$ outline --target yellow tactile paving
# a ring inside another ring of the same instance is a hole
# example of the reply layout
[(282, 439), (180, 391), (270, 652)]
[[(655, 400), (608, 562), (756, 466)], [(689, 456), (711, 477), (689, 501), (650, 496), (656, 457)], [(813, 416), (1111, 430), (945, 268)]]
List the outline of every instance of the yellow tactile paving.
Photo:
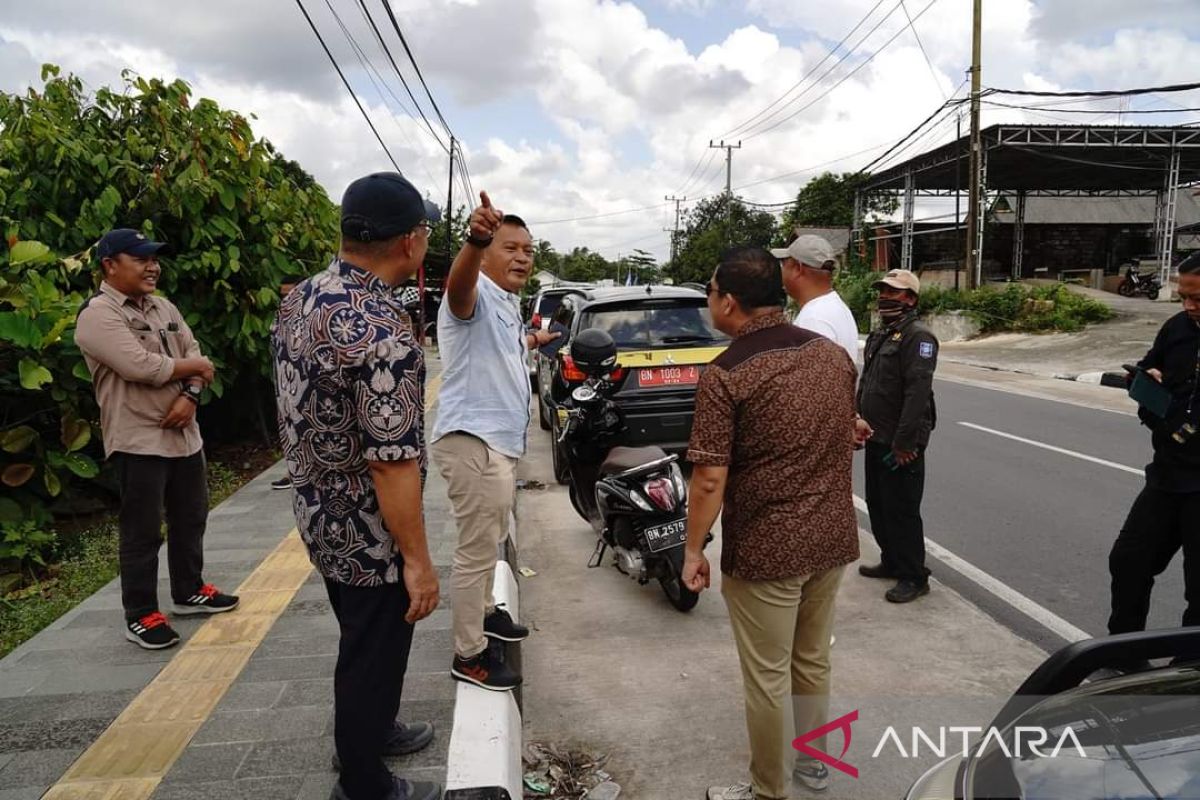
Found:
[(242, 604), (235, 612), (209, 618), (160, 673), (82, 755), (44, 797), (53, 800), (143, 800), (148, 799), (250, 659), (255, 650), (311, 572), (304, 547), (296, 531), (292, 530), (237, 589)]
[[(235, 613), (209, 618), (160, 674), (147, 686), (44, 796), (44, 800), (147, 800), (245, 666), (250, 657), (311, 573), (307, 552), (296, 530), (292, 530), (237, 589), (241, 602)], [(434, 407), (441, 380), (439, 375), (428, 382), (425, 400), (427, 409)]]
[(43, 796), (43, 800), (148, 800), (160, 782), (156, 779), (136, 779), (123, 781), (106, 781), (102, 783), (88, 783), (60, 784), (53, 787)]

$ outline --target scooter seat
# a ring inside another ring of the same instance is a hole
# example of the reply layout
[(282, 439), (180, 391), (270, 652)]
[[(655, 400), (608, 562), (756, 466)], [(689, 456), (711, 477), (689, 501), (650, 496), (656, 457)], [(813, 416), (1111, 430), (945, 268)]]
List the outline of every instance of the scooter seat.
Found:
[(611, 450), (601, 466), (601, 474), (610, 475), (634, 469), (644, 464), (668, 457), (666, 452), (657, 446), (647, 446), (645, 447), (616, 447)]

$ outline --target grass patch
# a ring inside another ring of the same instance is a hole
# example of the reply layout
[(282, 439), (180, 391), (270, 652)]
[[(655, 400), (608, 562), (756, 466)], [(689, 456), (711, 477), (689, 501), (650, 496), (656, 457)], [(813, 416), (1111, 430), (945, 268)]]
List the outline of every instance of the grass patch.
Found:
[[(60, 562), (51, 565), (28, 586), (0, 598), (0, 659), (42, 630), (118, 576), (118, 532), (115, 518), (109, 517), (90, 526), (75, 530), (61, 537)], [(249, 481), (256, 473), (243, 469), (236, 469), (214, 460), (208, 464), (208, 484), (211, 508), (221, 503)]]
[[(1018, 284), (1009, 284), (1001, 287), (985, 286), (968, 292), (934, 286), (927, 287), (921, 294), (920, 309), (922, 314), (943, 313), (950, 311), (963, 311), (978, 323), (984, 333), (1013, 332), (1073, 332), (1082, 330), (1086, 325), (1110, 320), (1115, 314), (1106, 304), (1072, 291), (1064, 284), (1029, 286)], [(854, 314), (861, 332), (867, 331), (877, 292), (870, 287), (878, 278), (878, 273), (847, 271), (838, 275), (836, 288)]]

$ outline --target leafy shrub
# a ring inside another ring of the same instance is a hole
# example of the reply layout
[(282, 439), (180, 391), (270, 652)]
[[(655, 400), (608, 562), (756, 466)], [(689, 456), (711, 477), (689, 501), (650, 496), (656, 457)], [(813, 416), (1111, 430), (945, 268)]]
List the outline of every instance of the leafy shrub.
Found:
[(43, 68), (44, 88), (22, 95), (0, 93), (0, 224), (7, 246), (0, 251), (0, 522), (47, 519), (46, 505), (60, 496), (75, 478), (92, 479), (99, 473), (98, 417), (87, 371), (73, 340), (75, 313), (100, 282), (90, 249), (110, 227), (130, 227), (171, 244), (175, 251), (166, 261), (159, 287), (179, 308), (217, 368), (217, 379), (203, 400), (208, 403), (236, 384), (238, 398), (226, 404), (220, 419), (246, 417), (248, 406), (261, 417), (263, 401), (270, 397), (268, 333), (279, 299), (279, 287), (284, 276), (313, 273), (326, 264), (338, 242), (338, 211), (322, 189), (297, 165), (281, 157), (266, 140), (255, 139), (247, 119), (204, 98), (193, 102), (187, 83), (148, 80), (126, 74), (122, 90), (101, 89), (86, 97), (80, 80), (49, 65)]

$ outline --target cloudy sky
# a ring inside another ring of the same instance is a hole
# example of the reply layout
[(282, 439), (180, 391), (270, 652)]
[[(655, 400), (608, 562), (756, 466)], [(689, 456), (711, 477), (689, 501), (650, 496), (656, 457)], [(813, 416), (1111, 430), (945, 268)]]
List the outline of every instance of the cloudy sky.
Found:
[[(399, 23), (446, 122), (462, 144), (474, 189), (487, 189), (498, 207), (529, 219), (535, 235), (562, 249), (584, 244), (613, 257), (639, 247), (665, 258), (673, 207), (664, 196), (710, 197), (724, 186), (723, 151), (709, 150), (709, 140), (742, 141), (733, 158), (733, 187), (744, 199), (765, 204), (786, 201), (814, 173), (862, 168), (956, 92), (961, 96), (970, 54), (971, 0), (390, 0)], [(338, 79), (294, 0), (186, 0), (152, 3), (129, 0), (0, 0), (0, 90), (21, 90), (36, 83), (41, 62), (54, 62), (80, 75), (90, 87), (116, 83), (122, 70), (189, 81), (197, 93), (257, 118), (254, 129), (314, 174), (336, 200), (350, 179), (391, 165)], [(1200, 80), (1200, 2), (1191, 0), (984, 0), (984, 86), (1046, 90), (1152, 86)], [(448, 173), (446, 152), (419, 116), (370, 29), (357, 0), (303, 0), (404, 174), (443, 205)], [(363, 0), (440, 138), (446, 139), (378, 0)], [(1135, 97), (1126, 110), (1200, 107), (1200, 93)], [(1081, 116), (988, 108), (983, 121), (1079, 122)], [(1200, 119), (1199, 113), (1120, 118), (1176, 124)], [(954, 121), (948, 117), (917, 149), (952, 137)], [(1096, 116), (1087, 121), (1117, 122), (1117, 116)], [(465, 193), (459, 181), (454, 190), (457, 206)], [(1112, 100), (1091, 108), (1118, 109)]]

